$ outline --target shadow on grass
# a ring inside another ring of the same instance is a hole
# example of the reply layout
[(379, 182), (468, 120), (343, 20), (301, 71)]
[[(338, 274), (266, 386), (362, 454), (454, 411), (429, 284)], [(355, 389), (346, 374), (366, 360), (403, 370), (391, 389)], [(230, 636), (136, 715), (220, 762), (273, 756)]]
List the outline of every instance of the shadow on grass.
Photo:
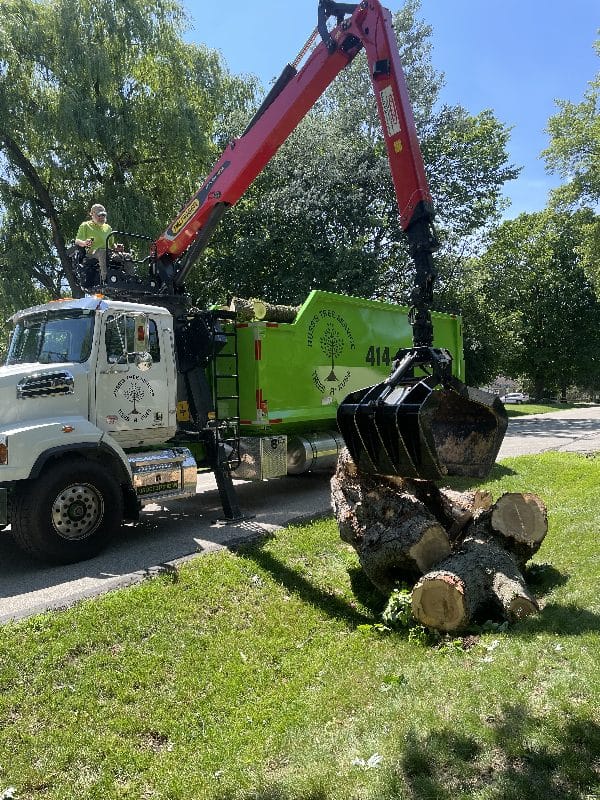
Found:
[(300, 794), (282, 788), (274, 787), (268, 787), (264, 789), (252, 790), (247, 794), (241, 795), (236, 792), (230, 792), (218, 796), (217, 800), (329, 800), (330, 795), (325, 790), (321, 789), (309, 790), (305, 793)]
[(270, 553), (260, 547), (264, 539), (251, 545), (242, 545), (236, 548), (237, 554), (251, 560), (262, 569), (270, 573), (272, 577), (289, 591), (299, 596), (304, 601), (318, 608), (329, 616), (342, 620), (353, 626), (364, 624), (373, 623), (373, 617), (362, 613), (354, 608), (350, 602), (329, 591), (316, 585), (307, 579), (301, 574)]
[(556, 587), (565, 585), (571, 576), (560, 572), (550, 564), (544, 563), (531, 563), (526, 566), (524, 574), (527, 584), (536, 597), (543, 597)]
[(514, 628), (509, 628), (509, 633), (513, 631), (518, 634), (525, 635), (542, 632), (555, 634), (561, 636), (576, 636), (588, 632), (600, 632), (600, 615), (575, 605), (561, 605), (550, 603), (545, 606), (540, 614), (529, 617)]
[(379, 617), (384, 610), (389, 599), (379, 591), (374, 585), (360, 566), (348, 568), (348, 573), (350, 580), (352, 590), (354, 595), (360, 603), (371, 611), (375, 615)]
[[(505, 706), (498, 718), (486, 718), (483, 724), (487, 730), (478, 738), (449, 726), (427, 732), (415, 727), (409, 730), (397, 752), (386, 755), (378, 772), (373, 774), (372, 780), (378, 800), (453, 800), (457, 797), (471, 797), (483, 792), (489, 800), (577, 800), (597, 797), (598, 777), (598, 755), (600, 751), (600, 726), (593, 722), (574, 718), (559, 722), (528, 714), (520, 705)], [(339, 786), (332, 790), (318, 785), (318, 775), (311, 777), (313, 787), (299, 792), (281, 784), (258, 788), (243, 794), (222, 794), (218, 800), (279, 800), (328, 800), (341, 797)], [(350, 796), (354, 796), (352, 784), (346, 786)]]
[[(451, 488), (460, 491), (466, 491), (472, 488), (481, 486), (483, 478), (455, 477), (446, 477), (443, 482), (443, 486)], [(486, 483), (502, 480), (505, 476), (515, 475), (516, 471), (500, 463), (495, 463), (491, 470), (485, 479)]]
[(591, 793), (597, 780), (598, 754), (600, 750), (600, 727), (592, 721), (573, 719), (563, 725), (530, 715), (520, 706), (506, 706), (500, 718), (485, 720), (491, 729), (491, 742), (485, 748), (474, 738), (447, 727), (424, 735), (413, 729), (407, 739), (400, 761), (400, 769), (389, 773), (381, 797), (390, 799), (397, 796), (435, 800), (449, 800), (464, 791), (476, 792), (486, 787), (486, 797), (504, 800), (580, 800), (587, 791)]

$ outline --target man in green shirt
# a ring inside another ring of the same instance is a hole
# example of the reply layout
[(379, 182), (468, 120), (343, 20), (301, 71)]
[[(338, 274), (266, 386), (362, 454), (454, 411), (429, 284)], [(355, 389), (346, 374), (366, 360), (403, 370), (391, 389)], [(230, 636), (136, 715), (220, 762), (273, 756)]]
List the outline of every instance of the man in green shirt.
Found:
[(107, 216), (107, 212), (103, 205), (99, 204), (93, 204), (90, 210), (90, 219), (81, 223), (76, 236), (75, 243), (78, 247), (83, 247), (87, 249), (87, 255), (96, 258), (100, 266), (102, 280), (106, 280), (106, 257), (107, 239), (112, 230), (111, 226), (106, 222)]
[(90, 215), (90, 220), (83, 221), (79, 227), (75, 241), (76, 246), (89, 248), (89, 254), (92, 255), (100, 248), (106, 248), (106, 243), (108, 235), (112, 232), (112, 228), (106, 221), (107, 213), (104, 207), (100, 204), (95, 204), (91, 206)]

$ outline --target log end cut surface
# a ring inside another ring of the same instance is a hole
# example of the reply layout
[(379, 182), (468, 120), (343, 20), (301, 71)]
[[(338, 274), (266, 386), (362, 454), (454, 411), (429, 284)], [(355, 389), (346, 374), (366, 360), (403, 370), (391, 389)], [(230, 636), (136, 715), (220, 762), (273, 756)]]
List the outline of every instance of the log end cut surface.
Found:
[(535, 614), (539, 611), (539, 607), (536, 601), (528, 597), (515, 597), (510, 603), (506, 611), (506, 614), (509, 620), (515, 622)]
[(451, 550), (450, 543), (446, 532), (439, 524), (433, 524), (423, 530), (420, 538), (408, 551), (409, 557), (415, 562), (422, 573), (426, 572), (450, 554)]
[(414, 617), (425, 626), (445, 631), (453, 631), (465, 627), (469, 622), (470, 614), (466, 600), (464, 583), (452, 574), (438, 573), (435, 577), (430, 574), (425, 581), (418, 581), (412, 593), (412, 609)]
[(492, 528), (506, 536), (511, 537), (516, 541), (533, 545), (541, 543), (545, 536), (548, 528), (546, 507), (541, 499), (532, 493), (506, 493), (499, 498), (494, 505), (491, 520)]

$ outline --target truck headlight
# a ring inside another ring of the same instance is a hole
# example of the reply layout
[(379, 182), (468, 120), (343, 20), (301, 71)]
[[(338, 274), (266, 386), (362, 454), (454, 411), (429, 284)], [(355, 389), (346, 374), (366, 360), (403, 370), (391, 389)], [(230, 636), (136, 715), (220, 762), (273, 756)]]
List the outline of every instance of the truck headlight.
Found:
[(8, 464), (8, 436), (4, 435), (0, 435), (0, 465), (4, 465)]

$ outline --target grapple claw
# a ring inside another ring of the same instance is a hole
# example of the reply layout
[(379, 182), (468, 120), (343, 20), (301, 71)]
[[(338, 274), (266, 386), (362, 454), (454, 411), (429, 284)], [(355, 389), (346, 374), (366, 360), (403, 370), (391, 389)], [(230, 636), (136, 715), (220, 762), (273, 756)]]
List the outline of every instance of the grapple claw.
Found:
[[(508, 422), (504, 406), (496, 396), (467, 386), (450, 375), (451, 359), (447, 352), (428, 348), (415, 348), (404, 352), (397, 368), (387, 380), (379, 384), (349, 394), (340, 405), (337, 416), (338, 426), (353, 459), (361, 471), (374, 474), (438, 480), (448, 476), (485, 477), (493, 466), (502, 442)], [(432, 373), (421, 377), (414, 377), (414, 367), (422, 369), (432, 365)]]

